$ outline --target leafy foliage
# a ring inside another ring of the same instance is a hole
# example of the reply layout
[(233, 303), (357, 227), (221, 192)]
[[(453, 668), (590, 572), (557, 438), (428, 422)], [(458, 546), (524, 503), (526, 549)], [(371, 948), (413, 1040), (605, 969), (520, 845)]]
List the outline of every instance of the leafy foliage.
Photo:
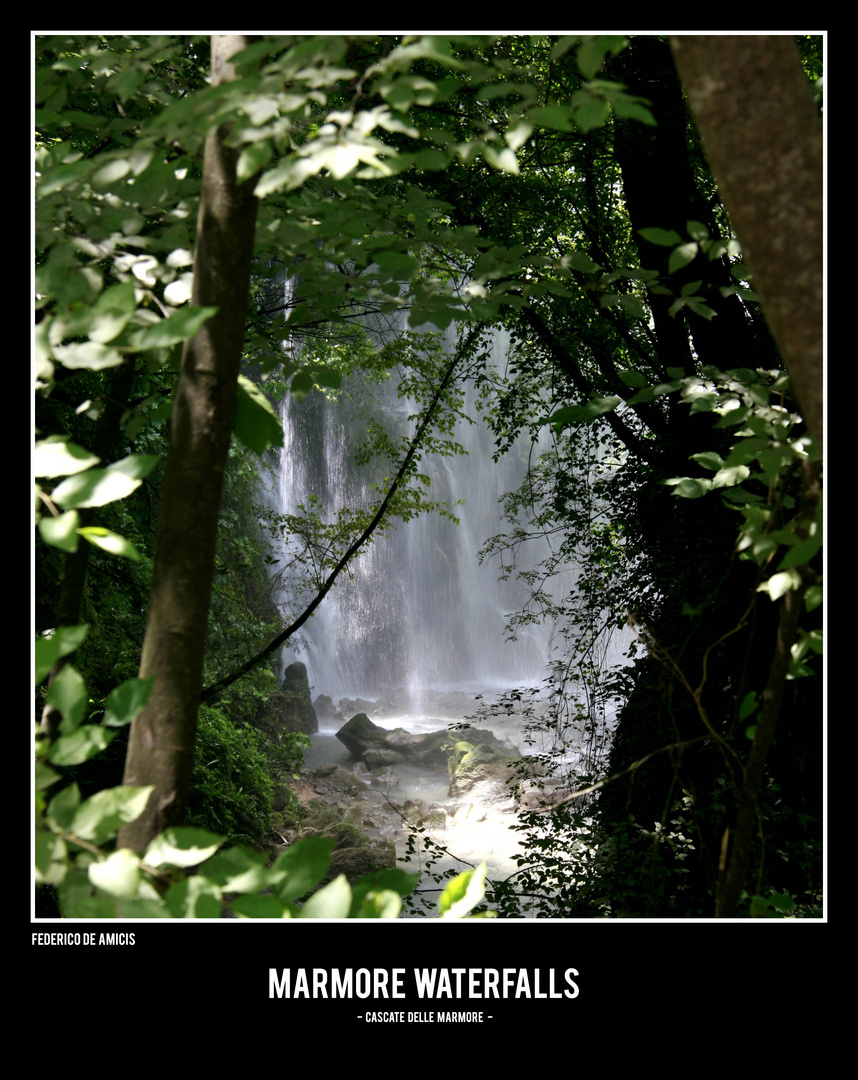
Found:
[[(251, 917), (385, 917), (400, 912), (404, 878), (327, 885), (297, 907), (323, 877), (324, 851), (308, 846), (266, 868), (259, 854), (181, 829), (140, 855), (106, 850), (118, 825), (135, 816), (142, 793), (83, 778), (110, 760), (148, 691), (137, 670), (165, 440), (180, 349), (215, 312), (189, 303), (202, 147), (211, 126), (229, 124), (240, 179), (255, 178), (260, 205), (251, 301), (231, 452), (209, 624), (206, 683), (249, 663), (275, 631), (254, 504), (255, 456), (283, 438), (270, 401), (318, 392), (346, 396), (346, 375), (382, 383), (394, 370), (418, 438), (404, 443), (373, 419), (349, 426), (350, 450), (372, 475), (373, 501), (328, 512), (315, 499), (267, 524), (286, 540), (285, 564), (304, 575), (295, 592), (324, 588), (375, 527), (453, 508), (430, 497), (421, 455), (460, 453), (453, 426), (463, 418), (462, 379), (474, 380), (500, 456), (523, 430), (552, 432), (552, 443), (505, 504), (511, 531), (489, 539), (483, 553), (530, 585), (532, 601), (508, 621), (510, 635), (533, 619), (554, 619), (558, 649), (546, 687), (551, 706), (528, 713), (532, 731), (555, 745), (522, 764), (521, 781), (597, 787), (611, 772), (638, 785), (602, 787), (591, 801), (522, 816), (527, 854), (514, 886), (494, 890), (497, 910), (512, 915), (529, 895), (538, 914), (700, 914), (709, 902), (723, 837), (734, 821), (743, 760), (765, 722), (766, 680), (778, 614), (795, 595), (803, 601), (802, 628), (791, 643), (784, 741), (771, 756), (763, 800), (752, 914), (807, 913), (819, 899), (815, 741), (803, 719), (819, 708), (810, 686), (821, 646), (819, 562), (822, 510), (800, 478), (816, 460), (693, 129), (663, 42), (656, 38), (429, 35), (395, 38), (283, 35), (256, 41), (238, 57), (235, 82), (207, 85), (208, 42), (194, 36), (60, 35), (36, 37), (36, 485), (38, 548), (36, 679), (47, 728), (37, 747), (37, 873), (71, 915), (216, 916), (233, 892), (235, 913)], [(265, 829), (273, 774), (289, 775), (301, 748), (283, 746), (279, 766), (263, 755), (252, 724), (274, 676), (265, 668), (201, 712), (195, 815), (233, 840)], [(398, 332), (405, 312), (412, 327), (464, 325), (455, 366), (447, 369), (436, 336)], [(501, 322), (512, 336), (508, 371), (495, 373), (485, 362), (483, 328)], [(629, 666), (610, 672), (599, 653), (620, 624), (635, 628)], [(442, 915), (473, 908), (479, 875), (443, 894)], [(815, 38), (800, 39), (807, 76), (820, 87), (822, 59)], [(549, 537), (551, 553), (535, 568), (522, 553), (533, 536)], [(564, 751), (573, 733), (584, 746), (575, 766)], [(555, 587), (570, 563), (580, 568), (571, 587)], [(624, 700), (611, 752), (609, 714)], [(45, 802), (61, 774), (74, 780)], [(368, 318), (397, 332), (367, 332)]]
[[(60, 777), (43, 762), (37, 770), (36, 882), (56, 889), (60, 912), (64, 918), (218, 918), (227, 915), (246, 918), (397, 918), (404, 897), (415, 887), (417, 876), (393, 869), (374, 872), (350, 886), (344, 875), (317, 889), (327, 872), (334, 841), (312, 836), (289, 847), (268, 867), (265, 855), (249, 847), (234, 846), (220, 851), (224, 838), (194, 827), (171, 829), (155, 838), (141, 856), (126, 848), (110, 851), (108, 847), (122, 822), (132, 821), (143, 809), (151, 789), (126, 787), (106, 789), (83, 801), (76, 783), (63, 788), (47, 802), (44, 794)], [(463, 918), (483, 898), (484, 867), (457, 876), (439, 898), (439, 918)], [(48, 760), (57, 764), (57, 754), (51, 749)], [(227, 738), (228, 727), (221, 724), (221, 733)]]

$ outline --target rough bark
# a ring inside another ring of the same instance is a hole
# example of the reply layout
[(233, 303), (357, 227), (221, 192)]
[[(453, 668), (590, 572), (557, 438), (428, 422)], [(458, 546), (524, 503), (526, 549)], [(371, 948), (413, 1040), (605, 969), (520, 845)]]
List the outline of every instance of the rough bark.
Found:
[[(132, 726), (124, 776), (125, 785), (155, 785), (144, 815), (120, 831), (119, 845), (141, 851), (163, 828), (182, 823), (192, 776), (195, 736), (222, 485), (235, 410), (238, 377), (244, 333), (256, 218), (255, 177), (239, 185), (236, 180), (237, 150), (226, 145), (227, 129), (212, 130), (206, 141), (194, 263), (193, 305), (216, 306), (219, 310), (185, 346), (175, 396), (159, 520), (150, 607), (140, 669), (140, 678), (156, 677), (148, 704)], [(241, 35), (221, 35), (212, 38), (212, 82), (216, 85), (236, 78), (230, 58), (251, 40)]]
[(705, 36), (671, 37), (674, 57), (718, 187), (737, 234), (771, 330), (789, 372), (796, 401), (812, 435), (823, 445), (823, 283), (822, 128), (793, 40), (787, 36)]
[[(670, 38), (675, 60), (720, 193), (742, 246), (765, 316), (789, 372), (795, 401), (821, 452), (823, 439), (823, 282), (822, 129), (793, 40), (786, 36), (706, 36)], [(745, 767), (735, 828), (723, 851), (718, 882), (716, 916), (735, 917), (753, 853), (757, 811), (766, 763), (781, 708), (790, 657), (802, 611), (803, 589), (789, 592), (781, 602), (777, 641), (755, 739)], [(804, 503), (809, 506), (818, 499), (820, 463), (805, 468)]]

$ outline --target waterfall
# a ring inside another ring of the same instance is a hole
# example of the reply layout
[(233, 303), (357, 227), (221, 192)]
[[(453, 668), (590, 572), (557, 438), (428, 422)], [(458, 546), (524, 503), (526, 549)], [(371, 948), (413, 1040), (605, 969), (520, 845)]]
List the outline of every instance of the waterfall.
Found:
[[(476, 556), (488, 537), (502, 531), (500, 496), (518, 486), (525, 475), (529, 455), (539, 452), (525, 437), (497, 462), (493, 461), (494, 438), (477, 411), (475, 394), (469, 389), (464, 410), (476, 423), (459, 422), (455, 436), (467, 454), (424, 459), (420, 467), (432, 476), (430, 498), (451, 503), (459, 524), (434, 512), (394, 526), (388, 535), (379, 537), (356, 558), (283, 656), (284, 664), (300, 658), (306, 665), (313, 692), (339, 697), (372, 697), (402, 687), (413, 697), (425, 690), (494, 690), (541, 680), (549, 654), (550, 628), (537, 624), (520, 629), (517, 641), (505, 641), (506, 616), (524, 606), (529, 596), (517, 580), (499, 581), (497, 564), (480, 565)], [(386, 423), (401, 432), (407, 431), (408, 403), (397, 397), (395, 383), (369, 384), (352, 375), (338, 401), (314, 392), (299, 402), (287, 396), (282, 405), (284, 441), (274, 473), (271, 498), (280, 512), (293, 513), (313, 495), (321, 516), (332, 521), (339, 507), (369, 505), (371, 475), (354, 464), (355, 434), (367, 396)], [(288, 611), (295, 575), (282, 574), (277, 601)], [(502, 365), (507, 341), (500, 333), (494, 339), (495, 362)]]
[[(615, 729), (616, 701), (598, 691), (594, 670), (605, 671), (621, 660), (621, 634), (590, 628), (573, 608), (566, 626), (537, 618), (517, 622), (515, 640), (509, 640), (510, 616), (530, 605), (531, 589), (516, 572), (536, 568), (552, 553), (549, 538), (531, 536), (516, 550), (516, 569), (501, 580), (498, 562), (478, 560), (489, 539), (510, 532), (501, 497), (518, 490), (538, 461), (549, 481), (563, 468), (546, 425), (536, 444), (525, 433), (495, 461), (495, 436), (481, 415), (474, 386), (468, 383), (460, 412), (475, 422), (459, 421), (453, 435), (466, 453), (423, 458), (419, 469), (431, 477), (430, 499), (449, 505), (459, 524), (436, 511), (397, 523), (361, 551), (281, 655), (283, 667), (298, 659), (306, 664), (313, 696), (373, 700), (377, 707), (364, 706), (381, 727), (404, 727), (410, 732), (435, 731), (451, 722), (481, 716), (486, 727), (529, 761), (537, 778), (517, 796), (495, 790), (474, 815), (469, 802), (484, 799), (479, 783), (464, 796), (451, 794), (449, 775), (405, 765), (380, 770), (378, 781), (392, 788), (398, 806), (413, 798), (434, 807), (432, 860), (440, 843), (451, 853), (435, 866), (435, 872), (462, 869), (458, 860), (488, 863), (490, 877), (503, 878), (516, 872), (525, 839), (515, 824), (518, 800), (541, 799), (539, 792), (574, 790), (580, 774), (598, 775)], [(374, 507), (380, 497), (371, 484), (393, 474), (398, 466), (386, 464), (382, 472), (355, 462), (371, 413), (398, 439), (415, 433), (425, 405), (398, 395), (396, 380), (381, 381), (356, 373), (345, 380), (339, 394), (311, 393), (300, 401), (288, 394), (280, 407), (285, 442), (272, 464), (269, 497), (274, 513), (297, 516), (308, 511), (331, 523), (343, 507)], [(274, 550), (276, 597), (285, 624), (299, 617), (314, 594), (299, 591), (308, 566), (289, 560), (300, 532), (292, 520)], [(577, 555), (588, 539), (586, 526), (581, 537), (569, 537), (571, 554), (545, 579), (537, 572), (534, 582), (559, 607), (573, 592), (579, 574)], [(314, 736), (307, 763), (355, 765), (335, 735), (338, 724)], [(384, 835), (395, 835), (399, 859), (415, 858), (394, 808), (389, 822), (380, 810), (376, 825)], [(499, 374), (506, 366), (510, 339), (499, 331), (493, 336), (490, 363)], [(550, 819), (540, 820), (536, 844), (553, 843)], [(422, 836), (412, 868), (421, 870)], [(452, 356), (455, 339), (448, 334), (445, 349)], [(593, 440), (591, 454), (599, 455), (599, 440)]]

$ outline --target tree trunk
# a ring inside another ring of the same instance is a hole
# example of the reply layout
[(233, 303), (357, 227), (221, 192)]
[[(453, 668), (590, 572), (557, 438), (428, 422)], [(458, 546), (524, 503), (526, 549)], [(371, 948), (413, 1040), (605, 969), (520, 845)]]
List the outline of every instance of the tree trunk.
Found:
[[(160, 511), (150, 606), (139, 677), (156, 677), (149, 703), (132, 726), (123, 783), (136, 786), (155, 785), (144, 815), (120, 831), (119, 846), (142, 851), (159, 831), (183, 821), (193, 769), (194, 747), (221, 492), (236, 403), (236, 391), (244, 334), (256, 219), (255, 177), (239, 185), (236, 180), (237, 150), (226, 145), (228, 131), (223, 127), (211, 132), (206, 140), (193, 272), (193, 304), (218, 307), (218, 311), (185, 346), (176, 390)], [(237, 34), (212, 37), (212, 82), (216, 85), (237, 77), (229, 59), (251, 40)]]
[(752, 282), (790, 376), (795, 399), (811, 434), (822, 448), (823, 416), (822, 128), (793, 40), (787, 36), (703, 36), (671, 37), (675, 60), (715, 179), (753, 275)]
[[(823, 439), (822, 129), (793, 40), (786, 36), (707, 36), (670, 38), (674, 55), (719, 191), (740, 240), (767, 321), (787, 367), (796, 404), (821, 452)], [(725, 846), (719, 875), (716, 916), (735, 917), (753, 851), (757, 806), (763, 786), (765, 765), (779, 716), (790, 659), (802, 610), (803, 589), (787, 593), (781, 602), (777, 643), (754, 742), (745, 766), (736, 824), (729, 847)], [(809, 518), (818, 496), (820, 462), (804, 467), (803, 496)]]

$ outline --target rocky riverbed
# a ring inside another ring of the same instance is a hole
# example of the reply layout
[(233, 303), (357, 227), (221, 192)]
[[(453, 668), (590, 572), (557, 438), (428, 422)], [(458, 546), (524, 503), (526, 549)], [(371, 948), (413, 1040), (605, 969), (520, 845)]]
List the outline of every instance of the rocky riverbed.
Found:
[(432, 893), (443, 888), (430, 877), (448, 870), (457, 872), (487, 861), (490, 878), (504, 879), (518, 867), (513, 858), (520, 850), (516, 826), (519, 804), (529, 808), (548, 796), (540, 780), (524, 781), (517, 790), (514, 766), (522, 756), (519, 725), (499, 717), (492, 721), (497, 732), (474, 722), (475, 696), (458, 693), (421, 695), (420, 711), (410, 711), (416, 703), (403, 692), (373, 701), (317, 698), (314, 704), (319, 723), (298, 782), (292, 787), (304, 809), (299, 820), (287, 823), (280, 838), (285, 846), (308, 835), (327, 835), (337, 839), (330, 870), (353, 879), (377, 867), (395, 865), (421, 872), (421, 897), (432, 903)]

